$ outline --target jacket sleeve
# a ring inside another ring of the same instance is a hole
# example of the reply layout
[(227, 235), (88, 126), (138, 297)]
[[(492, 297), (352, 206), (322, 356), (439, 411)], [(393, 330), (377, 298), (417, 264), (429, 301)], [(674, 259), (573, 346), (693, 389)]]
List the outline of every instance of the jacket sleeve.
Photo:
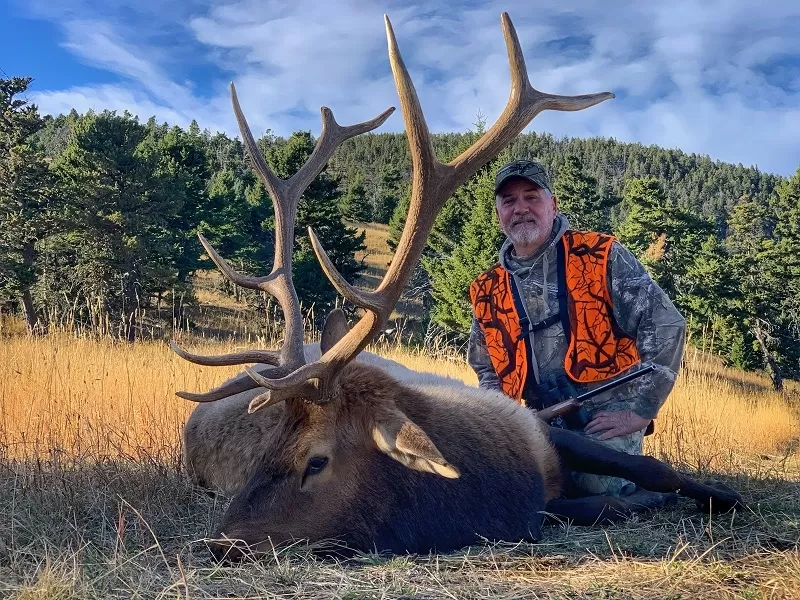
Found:
[(499, 380), (491, 362), (488, 351), (484, 334), (478, 322), (473, 316), (469, 339), (467, 356), (469, 365), (474, 371), (478, 378), (478, 384), (480, 388), (500, 390)]
[(657, 368), (653, 372), (643, 376), (623, 387), (628, 391), (627, 397), (633, 411), (643, 418), (654, 419), (673, 388), (681, 364), (685, 342), (686, 322), (667, 295), (650, 276), (642, 264), (621, 244), (615, 242), (612, 247), (608, 269), (609, 284), (612, 296), (614, 316), (618, 325), (630, 336), (634, 338), (642, 361), (652, 363)]

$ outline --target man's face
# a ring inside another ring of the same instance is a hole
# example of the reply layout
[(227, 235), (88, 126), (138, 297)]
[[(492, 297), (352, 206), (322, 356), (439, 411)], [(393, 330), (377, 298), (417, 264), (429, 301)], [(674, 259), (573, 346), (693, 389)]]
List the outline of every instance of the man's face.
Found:
[(496, 196), (496, 208), (501, 228), (513, 244), (518, 256), (529, 256), (549, 238), (557, 210), (557, 199), (546, 190), (520, 178), (510, 180), (501, 187)]

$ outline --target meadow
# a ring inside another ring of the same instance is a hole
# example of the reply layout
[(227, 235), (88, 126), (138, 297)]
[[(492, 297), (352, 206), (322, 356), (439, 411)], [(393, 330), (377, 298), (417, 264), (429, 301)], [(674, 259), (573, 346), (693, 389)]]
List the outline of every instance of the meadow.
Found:
[[(551, 526), (539, 545), (488, 542), (445, 555), (389, 557), (363, 554), (346, 561), (322, 560), (300, 543), (236, 566), (213, 563), (206, 545), (229, 500), (193, 487), (182, 470), (180, 430), (194, 405), (175, 396), (177, 390), (207, 390), (239, 371), (239, 367), (200, 367), (179, 359), (167, 346), (162, 331), (151, 330), (153, 340), (129, 344), (81, 331), (59, 332), (40, 337), (27, 336), (20, 319), (0, 317), (0, 597), (37, 600), (84, 598), (502, 598), (800, 598), (800, 409), (800, 386), (790, 382), (786, 394), (773, 393), (766, 378), (724, 368), (716, 360), (688, 347), (679, 380), (646, 444), (646, 451), (697, 477), (719, 479), (741, 490), (750, 507), (734, 514), (714, 516), (698, 512), (690, 501), (610, 527)], [(197, 280), (197, 302), (189, 320), (203, 326), (187, 332), (177, 323), (176, 334), (186, 349), (216, 353), (275, 344), (281, 330), (219, 290), (219, 275), (203, 272)], [(396, 335), (368, 348), (414, 369), (447, 375), (475, 385), (475, 376), (461, 358), (445, 351), (432, 358), (398, 344)], [(382, 251), (388, 229), (367, 227), (366, 286), (380, 279), (391, 255)], [(420, 308), (411, 301), (397, 308), (398, 323), (412, 323)], [(318, 335), (309, 328), (309, 341)]]
[[(485, 598), (787, 598), (800, 596), (800, 466), (797, 459), (798, 415), (788, 397), (770, 391), (766, 379), (724, 369), (710, 359), (689, 349), (679, 381), (653, 436), (647, 437), (647, 451), (689, 472), (722, 480), (740, 489), (751, 506), (745, 511), (719, 517), (698, 513), (689, 501), (609, 528), (552, 526), (541, 544), (484, 543), (449, 555), (393, 557), (361, 555), (347, 561), (322, 560), (300, 544), (240, 565), (224, 566), (213, 563), (204, 544), (226, 505), (226, 497), (213, 497), (189, 485), (180, 465), (180, 429), (193, 405), (174, 396), (176, 390), (204, 390), (237, 371), (237, 367), (203, 368), (181, 360), (161, 341), (128, 344), (63, 334), (34, 338), (24, 335), (8, 320), (0, 331), (0, 579), (0, 596), (12, 598)], [(461, 361), (433, 359), (386, 344), (371, 349), (417, 369), (444, 373), (474, 383), (472, 372)], [(249, 344), (195, 339), (190, 348), (218, 352)]]

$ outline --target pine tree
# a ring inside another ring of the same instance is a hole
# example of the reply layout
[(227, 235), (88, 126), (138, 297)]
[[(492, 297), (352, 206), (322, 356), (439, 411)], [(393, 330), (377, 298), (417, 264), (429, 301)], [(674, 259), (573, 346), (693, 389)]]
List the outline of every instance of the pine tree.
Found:
[(148, 132), (136, 152), (153, 166), (152, 179), (156, 189), (178, 207), (170, 219), (169, 213), (164, 215), (166, 228), (163, 243), (169, 245), (169, 266), (162, 277), (152, 283), (153, 288), (165, 290), (177, 283), (182, 286), (193, 273), (203, 264), (200, 259), (202, 248), (197, 237), (197, 233), (202, 223), (216, 220), (216, 214), (211, 213), (207, 189), (210, 178), (205, 144), (199, 133), (198, 123), (194, 122), (188, 133), (176, 126), (165, 131), (158, 127), (148, 127)]
[(350, 181), (345, 194), (341, 201), (341, 211), (348, 220), (364, 223), (370, 223), (373, 219), (373, 206), (368, 197), (365, 185), (363, 178), (359, 175), (354, 180)]
[(775, 233), (777, 239), (793, 242), (800, 240), (800, 166), (793, 176), (786, 180), (777, 188), (773, 203), (775, 207), (776, 220)]
[(747, 318), (742, 301), (741, 284), (738, 274), (741, 266), (731, 257), (722, 241), (715, 235), (709, 235), (697, 252), (684, 277), (684, 288), (678, 301), (687, 314), (689, 335), (696, 346), (721, 356), (727, 364), (746, 369), (755, 369), (761, 365), (761, 358), (753, 349), (754, 339), (747, 324)]
[(797, 220), (796, 200), (800, 195), (800, 172), (780, 186), (768, 206), (744, 197), (735, 207), (728, 220), (728, 235), (726, 243), (731, 255), (731, 271), (738, 284), (739, 307), (731, 326), (741, 332), (742, 342), (736, 346), (736, 358), (746, 358), (741, 367), (763, 366), (771, 378), (776, 390), (782, 389), (784, 376), (800, 377), (800, 320), (798, 316), (800, 289), (800, 271), (796, 248), (800, 242), (795, 232), (800, 231)]
[(729, 252), (733, 254), (741, 254), (750, 252), (763, 243), (769, 236), (775, 225), (774, 215), (767, 205), (752, 200), (746, 196), (742, 196), (732, 210), (727, 219), (727, 234), (725, 240), (725, 244)]
[[(765, 349), (765, 360), (776, 388), (779, 388), (773, 371), (795, 378), (800, 378), (800, 256), (797, 251), (800, 246), (800, 167), (797, 172), (777, 189), (773, 202), (775, 217), (774, 240), (766, 241), (760, 257), (762, 286), (766, 289), (769, 300), (769, 309), (765, 311), (769, 318), (762, 315), (760, 332), (759, 343), (764, 346), (762, 339), (767, 339), (773, 349), (770, 353)], [(775, 357), (774, 363), (769, 361), (770, 355)]]
[(39, 317), (31, 291), (37, 275), (39, 249), (36, 244), (53, 230), (58, 219), (58, 212), (53, 202), (55, 183), (49, 172), (45, 155), (33, 136), (44, 126), (37, 107), (18, 97), (26, 91), (31, 81), (31, 77), (15, 77), (0, 80), (0, 303), (19, 301), (22, 305), (29, 330), (33, 332), (37, 328)]
[(77, 305), (98, 307), (90, 317), (107, 316), (131, 342), (135, 335), (133, 316), (137, 308), (148, 305), (153, 296), (175, 284), (177, 275), (175, 233), (171, 225), (177, 221), (187, 199), (187, 194), (177, 194), (169, 169), (159, 172), (162, 155), (154, 149), (147, 129), (127, 113), (105, 112), (83, 116), (73, 127), (68, 145), (54, 163), (54, 169), (61, 182), (66, 205), (65, 216), (69, 225), (61, 239), (51, 239), (48, 248), (51, 269), (37, 287), (40, 294), (51, 303), (57, 302), (64, 289), (71, 289), (83, 299)]
[(584, 172), (583, 165), (579, 158), (573, 155), (569, 155), (564, 163), (559, 169), (553, 183), (553, 191), (557, 198), (559, 211), (567, 216), (571, 227), (578, 230), (610, 232), (610, 204), (608, 198), (601, 198), (598, 192), (598, 185), (596, 179)]
[(397, 167), (389, 165), (385, 165), (380, 172), (372, 200), (373, 210), (373, 220), (378, 223), (385, 224), (389, 223), (396, 208), (400, 202), (400, 199), (406, 195), (407, 191), (407, 184), (403, 179), (403, 175)]
[(424, 265), (431, 279), (432, 293), (435, 303), (431, 316), (433, 321), (462, 337), (468, 334), (472, 318), (472, 311), (469, 295), (469, 286), (473, 279), (497, 261), (498, 252), (504, 238), (497, 218), (494, 191), (494, 172), (491, 168), (484, 170), (464, 186), (462, 192), (464, 201), (471, 211), (460, 238), (451, 255), (443, 259), (432, 257), (424, 259)]
[(685, 274), (694, 259), (695, 252), (709, 236), (714, 233), (713, 224), (708, 221), (692, 215), (678, 207), (668, 205), (661, 185), (654, 177), (628, 180), (623, 198), (627, 209), (627, 216), (616, 233), (619, 240), (640, 259), (660, 286), (679, 306)]

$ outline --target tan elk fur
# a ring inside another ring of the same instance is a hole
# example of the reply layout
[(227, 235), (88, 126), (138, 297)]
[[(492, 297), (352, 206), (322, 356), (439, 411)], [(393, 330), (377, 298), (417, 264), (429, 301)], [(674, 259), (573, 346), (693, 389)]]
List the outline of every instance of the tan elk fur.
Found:
[[(248, 415), (247, 406), (257, 391), (252, 390), (212, 403), (198, 405), (184, 429), (185, 464), (195, 482), (205, 487), (217, 488), (232, 496), (238, 493), (266, 461), (301, 474), (310, 455), (324, 452), (332, 461), (321, 484), (328, 488), (324, 504), (310, 515), (300, 501), (302, 491), (293, 493), (294, 502), (260, 514), (256, 520), (237, 517), (222, 525), (217, 535), (243, 540), (255, 548), (265, 542), (279, 543), (301, 538), (316, 541), (332, 537), (342, 540), (341, 532), (327, 531), (331, 522), (338, 525), (342, 519), (323, 514), (326, 507), (366, 507), (372, 515), (386, 513), (381, 521), (393, 521), (397, 507), (385, 497), (385, 490), (372, 488), (353, 473), (364, 475), (382, 466), (383, 452), (373, 438), (374, 423), (382, 414), (400, 409), (434, 441), (444, 460), (458, 472), (458, 479), (450, 480), (419, 464), (402, 469), (399, 484), (407, 487), (439, 485), (442, 502), (456, 510), (463, 488), (450, 482), (468, 478), (460, 485), (474, 487), (475, 473), (509, 472), (541, 475), (542, 494), (535, 503), (541, 506), (560, 493), (560, 471), (557, 455), (547, 436), (546, 425), (530, 411), (499, 392), (480, 390), (446, 378), (417, 374), (397, 364), (366, 353), (345, 368), (339, 377), (341, 397), (323, 405), (283, 402)], [(490, 476), (483, 487), (499, 484), (487, 497), (518, 494), (535, 496), (535, 485), (514, 491), (503, 489), (504, 478)], [(286, 416), (300, 405), (304, 407), (303, 425), (296, 435), (286, 435)], [(362, 547), (378, 534), (369, 528), (365, 532), (350, 531), (343, 543)], [(349, 460), (361, 463), (343, 474), (336, 463), (342, 448), (352, 449)], [(538, 537), (537, 525), (530, 531), (516, 531), (520, 539)], [(369, 362), (395, 367), (401, 377), (395, 379), (386, 370)], [(496, 508), (488, 501), (476, 509), (490, 514)], [(541, 515), (530, 515), (532, 522), (539, 522)], [(467, 538), (454, 542), (469, 543)], [(342, 482), (330, 480), (342, 476)]]
[[(269, 435), (283, 410), (280, 405), (251, 414), (247, 410), (250, 402), (262, 390), (251, 389), (212, 403), (199, 404), (193, 411), (183, 431), (183, 461), (187, 472), (194, 482), (204, 487), (216, 488), (231, 496), (243, 486), (266, 451)], [(438, 397), (446, 398), (456, 396), (478, 399), (484, 397), (482, 392), (450, 377), (414, 371), (399, 363), (366, 351), (357, 356), (356, 363), (377, 367), (398, 382), (406, 383), (411, 389), (433, 393)], [(305, 360), (312, 361), (317, 360), (321, 354), (318, 343), (304, 345)], [(508, 397), (490, 392), (488, 395), (507, 401)], [(233, 380), (250, 380), (246, 374), (239, 374)]]

